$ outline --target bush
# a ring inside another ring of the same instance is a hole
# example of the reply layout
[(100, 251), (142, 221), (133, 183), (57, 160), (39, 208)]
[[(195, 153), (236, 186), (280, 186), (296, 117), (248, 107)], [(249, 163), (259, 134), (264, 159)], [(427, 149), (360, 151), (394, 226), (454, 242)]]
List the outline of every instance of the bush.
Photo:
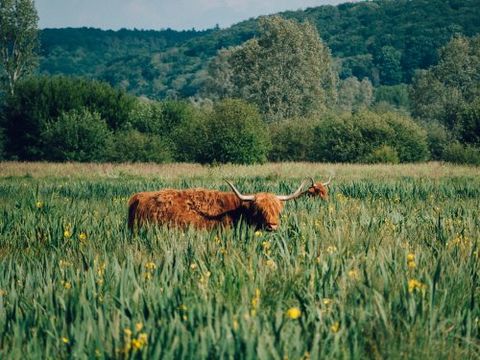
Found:
[(480, 148), (469, 145), (465, 145), (456, 141), (451, 143), (445, 148), (443, 156), (444, 160), (448, 162), (456, 163), (461, 164), (480, 165)]
[(130, 114), (127, 129), (129, 128), (137, 130), (144, 133), (150, 133), (165, 136), (169, 134), (182, 124), (191, 121), (195, 115), (195, 108), (190, 104), (183, 101), (169, 101), (161, 102), (146, 100), (142, 99), (135, 104)]
[(313, 159), (320, 161), (341, 162), (362, 162), (372, 158), (374, 151), (387, 145), (395, 151), (400, 162), (408, 162), (425, 160), (428, 155), (428, 149), (426, 137), (426, 133), (408, 117), (393, 112), (375, 113), (368, 110), (353, 114), (331, 115), (325, 117), (314, 129)]
[(333, 162), (358, 162), (362, 161), (376, 149), (385, 144), (385, 139), (392, 138), (394, 133), (390, 127), (376, 114), (369, 112), (362, 112), (351, 115), (345, 113), (340, 116), (330, 115), (325, 118), (315, 127), (314, 132), (315, 139), (313, 149), (313, 156), (315, 160)]
[(270, 148), (270, 141), (268, 135), (266, 126), (262, 120), (256, 108), (241, 100), (226, 99), (215, 104), (211, 116), (206, 119), (206, 124), (205, 128), (207, 138), (203, 155), (201, 157), (203, 162), (236, 163), (246, 164), (257, 163), (262, 163), (266, 161), (268, 152)]
[(82, 112), (85, 107), (92, 113), (97, 113), (104, 119), (111, 130), (122, 128), (128, 120), (136, 99), (119, 90), (115, 90), (106, 83), (82, 79), (67, 77), (32, 77), (18, 83), (14, 95), (7, 98), (5, 111), (7, 143), (7, 151), (23, 160), (37, 160), (46, 159), (50, 156), (42, 145), (41, 131), (45, 128), (46, 124), (54, 122), (63, 113), (73, 111)]
[(208, 147), (208, 119), (212, 116), (211, 112), (200, 109), (196, 111), (196, 115), (189, 120), (191, 121), (185, 121), (178, 125), (172, 132), (170, 137), (173, 144), (175, 157), (175, 161), (207, 163), (211, 160), (210, 150)]
[(459, 136), (459, 141), (476, 146), (480, 146), (480, 96), (470, 103), (465, 105), (461, 112), (459, 114), (459, 123), (457, 131)]
[(315, 128), (316, 122), (310, 119), (291, 119), (269, 124), (269, 130), (272, 146), (269, 156), (269, 160), (276, 161), (306, 161), (311, 160), (313, 143), (314, 139), (313, 130)]
[(172, 157), (171, 150), (167, 142), (157, 135), (153, 134), (148, 134), (142, 133), (136, 130), (128, 130), (124, 131), (119, 131), (114, 134), (114, 139), (109, 156), (109, 160), (117, 162), (149, 162), (162, 163), (172, 161)]
[(382, 145), (366, 157), (365, 160), (366, 163), (388, 163), (395, 164), (399, 163), (399, 158), (396, 150), (391, 147), (387, 145)]
[(451, 141), (451, 136), (441, 124), (436, 122), (426, 124), (425, 128), (427, 133), (427, 141), (431, 159), (434, 160), (443, 160), (443, 154), (445, 150)]
[(109, 147), (111, 138), (111, 134), (105, 121), (95, 112), (93, 113), (86, 109), (79, 110), (81, 111), (73, 110), (61, 114), (55, 121), (47, 122), (41, 134), (44, 157), (45, 160), (58, 161), (77, 161), (81, 162), (96, 161), (102, 161), (106, 159), (107, 151)]
[(415, 162), (428, 160), (429, 156), (428, 144), (426, 131), (417, 124), (408, 116), (393, 112), (386, 112), (381, 114), (382, 117), (393, 130), (394, 134), (392, 138), (387, 140), (387, 143), (395, 149), (398, 154), (400, 162)]

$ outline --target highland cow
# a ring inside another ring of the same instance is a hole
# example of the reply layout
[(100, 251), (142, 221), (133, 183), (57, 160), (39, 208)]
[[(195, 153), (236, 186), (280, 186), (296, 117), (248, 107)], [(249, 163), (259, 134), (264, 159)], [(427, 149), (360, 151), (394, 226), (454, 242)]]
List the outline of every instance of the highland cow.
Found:
[[(283, 203), (305, 194), (309, 190), (301, 191), (309, 179), (305, 179), (297, 190), (289, 195), (278, 195), (263, 192), (251, 195), (243, 195), (231, 182), (226, 181), (233, 192), (223, 192), (215, 190), (201, 189), (189, 189), (181, 190), (171, 189), (149, 192), (141, 192), (133, 195), (128, 202), (128, 226), (132, 231), (136, 222), (138, 227), (146, 223), (165, 224), (171, 226), (183, 228), (191, 226), (198, 229), (211, 229), (218, 226), (228, 227), (238, 222), (242, 219), (257, 228), (264, 228), (269, 231), (273, 231), (278, 228), (280, 221), (280, 214), (283, 208)], [(311, 179), (312, 183), (311, 188), (315, 185)]]

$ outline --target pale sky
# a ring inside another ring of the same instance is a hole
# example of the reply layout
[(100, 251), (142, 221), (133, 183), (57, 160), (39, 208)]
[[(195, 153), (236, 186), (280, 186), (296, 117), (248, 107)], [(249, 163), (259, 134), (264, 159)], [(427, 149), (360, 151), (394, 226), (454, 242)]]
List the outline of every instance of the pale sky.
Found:
[(211, 28), (218, 24), (222, 27), (226, 27), (243, 20), (261, 15), (265, 15), (287, 10), (296, 10), (328, 4), (336, 5), (348, 1), (342, 0), (170, 0), (34, 0), (40, 17), (39, 28), (80, 27), (84, 26), (116, 30), (122, 28), (152, 29), (156, 30), (170, 28), (177, 30), (194, 28), (198, 30), (202, 29)]

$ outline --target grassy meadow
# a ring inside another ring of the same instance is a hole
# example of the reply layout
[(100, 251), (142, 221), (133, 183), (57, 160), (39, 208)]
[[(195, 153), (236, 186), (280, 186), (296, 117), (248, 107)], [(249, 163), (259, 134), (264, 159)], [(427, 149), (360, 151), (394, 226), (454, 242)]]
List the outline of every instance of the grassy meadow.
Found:
[[(19, 163), (0, 163), (0, 359), (49, 358), (201, 359), (212, 358), (264, 359), (371, 358), (445, 359), (480, 358), (480, 215), (480, 169), (434, 163), (411, 165), (355, 165), (288, 163), (253, 166), (141, 165)], [(286, 203), (279, 231), (274, 233), (258, 232), (244, 226), (213, 232), (150, 227), (131, 237), (126, 226), (127, 200), (134, 192), (166, 188), (202, 187), (228, 190), (222, 178), (232, 179), (243, 193), (266, 191), (289, 194), (306, 175), (324, 180), (335, 174), (328, 202), (306, 197)]]

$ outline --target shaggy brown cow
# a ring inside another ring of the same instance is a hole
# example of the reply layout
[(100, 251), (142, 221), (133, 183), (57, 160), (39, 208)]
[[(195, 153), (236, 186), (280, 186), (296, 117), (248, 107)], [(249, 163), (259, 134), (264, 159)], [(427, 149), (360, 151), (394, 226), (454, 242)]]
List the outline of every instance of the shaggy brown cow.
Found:
[(301, 190), (310, 179), (305, 179), (294, 193), (284, 196), (275, 195), (270, 193), (259, 193), (252, 195), (242, 195), (231, 182), (226, 181), (234, 192), (223, 192), (205, 189), (187, 189), (183, 190), (169, 189), (151, 192), (141, 192), (133, 195), (129, 200), (128, 227), (133, 230), (135, 222), (140, 226), (147, 222), (151, 223), (164, 224), (184, 228), (191, 226), (201, 229), (211, 229), (217, 226), (230, 226), (243, 218), (250, 224), (259, 228), (263, 227), (270, 231), (277, 230), (279, 223), (280, 213), (283, 208), (283, 202), (297, 198), (306, 192)]
[(306, 194), (311, 197), (319, 197), (323, 200), (328, 200), (328, 191), (327, 187), (330, 183), (332, 178), (330, 177), (328, 181), (325, 183), (317, 182), (316, 184), (313, 179), (311, 179), (312, 185), (307, 189)]

